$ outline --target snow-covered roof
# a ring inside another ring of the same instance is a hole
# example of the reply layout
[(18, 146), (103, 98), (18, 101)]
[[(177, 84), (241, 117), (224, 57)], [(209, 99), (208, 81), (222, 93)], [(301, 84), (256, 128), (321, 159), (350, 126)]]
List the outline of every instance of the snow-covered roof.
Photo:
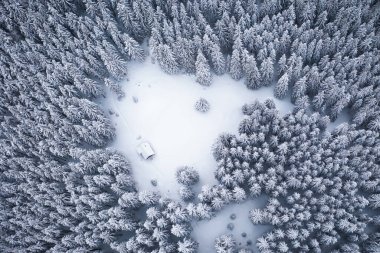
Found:
[(143, 142), (137, 146), (137, 153), (141, 155), (144, 159), (147, 159), (155, 155), (155, 153), (149, 142)]

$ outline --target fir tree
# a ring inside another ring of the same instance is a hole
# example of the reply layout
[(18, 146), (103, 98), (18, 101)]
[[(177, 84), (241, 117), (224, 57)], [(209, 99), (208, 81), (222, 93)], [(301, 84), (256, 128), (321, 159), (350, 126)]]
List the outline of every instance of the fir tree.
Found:
[(176, 174), (177, 181), (181, 184), (189, 186), (196, 184), (199, 180), (199, 174), (196, 170), (191, 167), (185, 166), (178, 168)]
[(243, 67), (245, 75), (245, 83), (248, 88), (252, 89), (256, 89), (260, 88), (262, 84), (261, 81), (260, 75), (255, 58), (251, 55), (247, 55)]
[(210, 67), (206, 59), (203, 54), (199, 49), (197, 59), (195, 64), (196, 66), (196, 81), (202, 85), (206, 86), (210, 86), (212, 81), (212, 76), (210, 71)]
[(222, 54), (219, 46), (216, 43), (212, 46), (211, 51), (211, 59), (212, 65), (214, 70), (217, 75), (220, 75), (225, 73), (225, 60), (223, 54)]
[(231, 58), (230, 67), (229, 66), (231, 76), (233, 79), (238, 80), (242, 78), (243, 71), (242, 68), (242, 60), (241, 56), (242, 52), (242, 43), (239, 34), (235, 40), (234, 44)]
[(264, 86), (268, 86), (271, 85), (273, 80), (274, 74), (273, 62), (271, 58), (267, 58), (261, 63), (260, 67), (260, 71), (262, 83)]
[(166, 72), (170, 74), (174, 74), (178, 72), (179, 70), (179, 68), (172, 50), (168, 45), (164, 44), (160, 44), (157, 49), (157, 60), (162, 69)]
[(276, 85), (274, 90), (274, 94), (276, 98), (283, 99), (285, 96), (288, 90), (289, 82), (289, 78), (287, 73), (285, 73), (285, 74), (281, 76)]

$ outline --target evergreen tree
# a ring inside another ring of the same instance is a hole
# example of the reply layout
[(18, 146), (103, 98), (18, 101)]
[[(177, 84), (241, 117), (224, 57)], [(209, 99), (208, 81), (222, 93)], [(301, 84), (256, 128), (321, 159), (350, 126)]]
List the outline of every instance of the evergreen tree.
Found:
[(236, 242), (233, 238), (232, 235), (223, 235), (215, 239), (215, 249), (217, 253), (230, 253), (235, 252), (236, 248)]
[(163, 70), (164, 71), (170, 74), (174, 74), (179, 72), (179, 68), (172, 50), (168, 45), (164, 44), (160, 44), (157, 49), (157, 60), (160, 66)]
[(127, 54), (132, 60), (143, 61), (144, 59), (144, 52), (143, 50), (137, 42), (132, 38), (126, 35), (125, 37), (124, 35), (124, 43)]
[(281, 76), (276, 85), (274, 89), (274, 94), (276, 98), (283, 99), (285, 96), (288, 90), (289, 82), (289, 78), (287, 73), (285, 73), (285, 74)]
[(246, 79), (245, 78), (245, 83), (248, 88), (253, 89), (257, 89), (261, 87), (261, 80), (260, 75), (255, 58), (251, 55), (246, 55), (246, 59), (243, 67)]
[(203, 54), (199, 49), (197, 59), (195, 64), (196, 66), (196, 81), (202, 85), (206, 86), (210, 86), (212, 81), (212, 75), (210, 71), (210, 67), (206, 59)]
[(198, 244), (198, 243), (190, 238), (186, 238), (182, 241), (178, 242), (178, 252), (183, 253), (193, 253), (197, 252)]
[(180, 196), (183, 201), (189, 201), (193, 199), (194, 199), (195, 195), (195, 194), (189, 186), (181, 186), (179, 190), (179, 192)]
[(273, 62), (271, 58), (267, 58), (261, 63), (260, 67), (260, 71), (262, 83), (264, 86), (268, 86), (272, 84), (273, 79), (274, 75), (274, 71)]
[(235, 40), (234, 44), (231, 58), (230, 67), (229, 66), (231, 76), (233, 79), (238, 80), (242, 78), (243, 71), (242, 68), (242, 61), (241, 57), (242, 49), (242, 43), (239, 34)]
[(219, 46), (216, 43), (212, 46), (211, 51), (211, 59), (212, 65), (214, 70), (217, 75), (220, 75), (225, 73), (225, 60), (223, 54), (222, 54)]
[(185, 166), (178, 168), (176, 174), (177, 181), (181, 184), (189, 186), (196, 184), (199, 180), (199, 174), (196, 170), (191, 167)]

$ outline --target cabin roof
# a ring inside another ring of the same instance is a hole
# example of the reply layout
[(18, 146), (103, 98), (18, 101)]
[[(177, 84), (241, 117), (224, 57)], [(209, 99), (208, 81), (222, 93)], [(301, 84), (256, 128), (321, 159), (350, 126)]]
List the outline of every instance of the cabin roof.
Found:
[(141, 142), (137, 147), (137, 151), (144, 159), (148, 159), (153, 156), (155, 155), (155, 153), (152, 147), (149, 142)]

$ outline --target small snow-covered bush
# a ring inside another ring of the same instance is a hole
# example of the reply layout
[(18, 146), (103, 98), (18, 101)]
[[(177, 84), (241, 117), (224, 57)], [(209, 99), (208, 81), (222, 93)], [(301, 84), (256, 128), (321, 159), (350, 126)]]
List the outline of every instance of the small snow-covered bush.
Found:
[(152, 179), (151, 182), (151, 183), (153, 186), (157, 186), (157, 184), (158, 184), (156, 179)]
[(182, 200), (187, 201), (192, 200), (195, 196), (195, 194), (189, 186), (181, 186), (179, 190), (179, 193)]
[(178, 183), (189, 186), (196, 184), (199, 180), (199, 174), (196, 170), (191, 167), (185, 166), (184, 166), (177, 169), (176, 176)]
[(209, 102), (205, 99), (204, 98), (200, 98), (200, 99), (196, 101), (195, 105), (195, 109), (200, 112), (205, 112), (209, 111), (210, 107), (210, 106)]

